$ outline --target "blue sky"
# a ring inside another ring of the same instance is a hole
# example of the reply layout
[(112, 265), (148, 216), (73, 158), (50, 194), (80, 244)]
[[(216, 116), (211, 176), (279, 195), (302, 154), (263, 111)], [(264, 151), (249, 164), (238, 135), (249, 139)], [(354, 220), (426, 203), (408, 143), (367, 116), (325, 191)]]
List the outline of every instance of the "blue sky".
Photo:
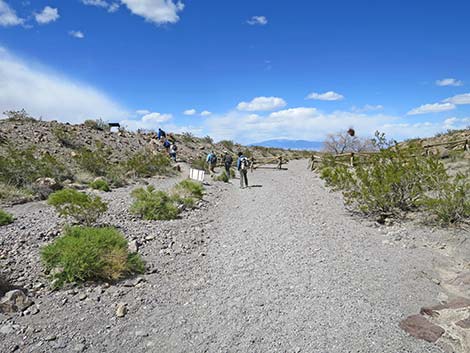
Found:
[(274, 138), (321, 140), (328, 134), (353, 126), (361, 135), (368, 136), (378, 129), (397, 139), (429, 135), (451, 128), (460, 128), (470, 125), (470, 42), (467, 37), (470, 32), (470, 2), (461, 0), (369, 1), (290, 1), (240, 0), (236, 1), (106, 0), (0, 0), (0, 111), (24, 108), (34, 116), (77, 123), (87, 118), (101, 118), (111, 121), (120, 121), (131, 129), (163, 127), (174, 132), (184, 131), (247, 143)]

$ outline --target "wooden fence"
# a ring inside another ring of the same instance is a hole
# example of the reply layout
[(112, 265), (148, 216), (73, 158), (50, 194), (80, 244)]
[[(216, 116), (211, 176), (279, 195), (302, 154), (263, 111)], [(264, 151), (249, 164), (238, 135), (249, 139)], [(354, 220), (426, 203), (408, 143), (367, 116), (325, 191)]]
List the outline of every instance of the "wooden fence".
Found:
[[(349, 167), (353, 167), (358, 161), (365, 160), (378, 153), (379, 152), (354, 152), (350, 153), (345, 153), (333, 155), (328, 153), (329, 156), (333, 157), (337, 164), (341, 164)], [(460, 140), (441, 143), (424, 145), (422, 146), (425, 152), (425, 155), (432, 155), (432, 149), (436, 147), (444, 147), (451, 150), (457, 150), (470, 151), (470, 135), (469, 138), (464, 139)], [(310, 159), (309, 163), (309, 167), (312, 171), (321, 163), (324, 158), (323, 155), (318, 155), (313, 154)]]

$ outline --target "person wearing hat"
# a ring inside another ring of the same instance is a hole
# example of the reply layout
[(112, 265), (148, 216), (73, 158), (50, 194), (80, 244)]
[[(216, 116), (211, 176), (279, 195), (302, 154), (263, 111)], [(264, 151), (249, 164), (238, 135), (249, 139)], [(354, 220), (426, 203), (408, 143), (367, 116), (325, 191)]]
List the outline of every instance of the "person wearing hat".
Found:
[(230, 171), (233, 161), (232, 155), (227, 152), (229, 151), (223, 151), (224, 155), (222, 161), (224, 165), (226, 174), (227, 174), (228, 179), (230, 179)]

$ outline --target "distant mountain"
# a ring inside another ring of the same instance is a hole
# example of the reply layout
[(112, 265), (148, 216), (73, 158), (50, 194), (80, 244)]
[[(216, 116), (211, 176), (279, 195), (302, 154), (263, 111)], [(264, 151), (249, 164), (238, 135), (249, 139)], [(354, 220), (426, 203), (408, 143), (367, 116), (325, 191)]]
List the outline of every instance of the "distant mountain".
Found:
[(323, 147), (323, 143), (316, 141), (299, 140), (279, 139), (272, 139), (274, 140), (269, 140), (251, 144), (248, 146), (258, 146), (276, 148), (288, 149), (297, 150), (321, 150)]

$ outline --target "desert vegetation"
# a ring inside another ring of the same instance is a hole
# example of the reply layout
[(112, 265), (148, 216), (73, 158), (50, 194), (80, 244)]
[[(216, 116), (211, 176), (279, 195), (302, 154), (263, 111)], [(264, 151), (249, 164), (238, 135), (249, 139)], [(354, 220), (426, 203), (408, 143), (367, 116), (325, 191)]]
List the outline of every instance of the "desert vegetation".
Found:
[[(443, 225), (450, 225), (468, 221), (470, 217), (470, 184), (467, 177), (463, 174), (459, 173), (454, 177), (449, 176), (443, 162), (436, 156), (427, 153), (419, 143), (410, 141), (405, 144), (398, 144), (393, 141), (386, 141), (384, 134), (376, 133), (375, 139), (370, 141), (370, 149), (378, 152), (365, 155), (352, 166), (337, 159), (335, 155), (325, 155), (322, 159), (320, 169), (320, 176), (325, 180), (327, 185), (342, 192), (346, 202), (355, 209), (367, 215), (375, 216), (382, 220), (388, 217), (400, 217), (409, 212), (425, 212), (433, 216), (433, 221)], [(332, 148), (340, 152), (352, 148), (351, 146), (343, 148), (346, 143), (340, 142), (341, 149)]]
[(13, 216), (6, 212), (0, 209), (0, 226), (7, 225), (13, 222), (14, 221)]

